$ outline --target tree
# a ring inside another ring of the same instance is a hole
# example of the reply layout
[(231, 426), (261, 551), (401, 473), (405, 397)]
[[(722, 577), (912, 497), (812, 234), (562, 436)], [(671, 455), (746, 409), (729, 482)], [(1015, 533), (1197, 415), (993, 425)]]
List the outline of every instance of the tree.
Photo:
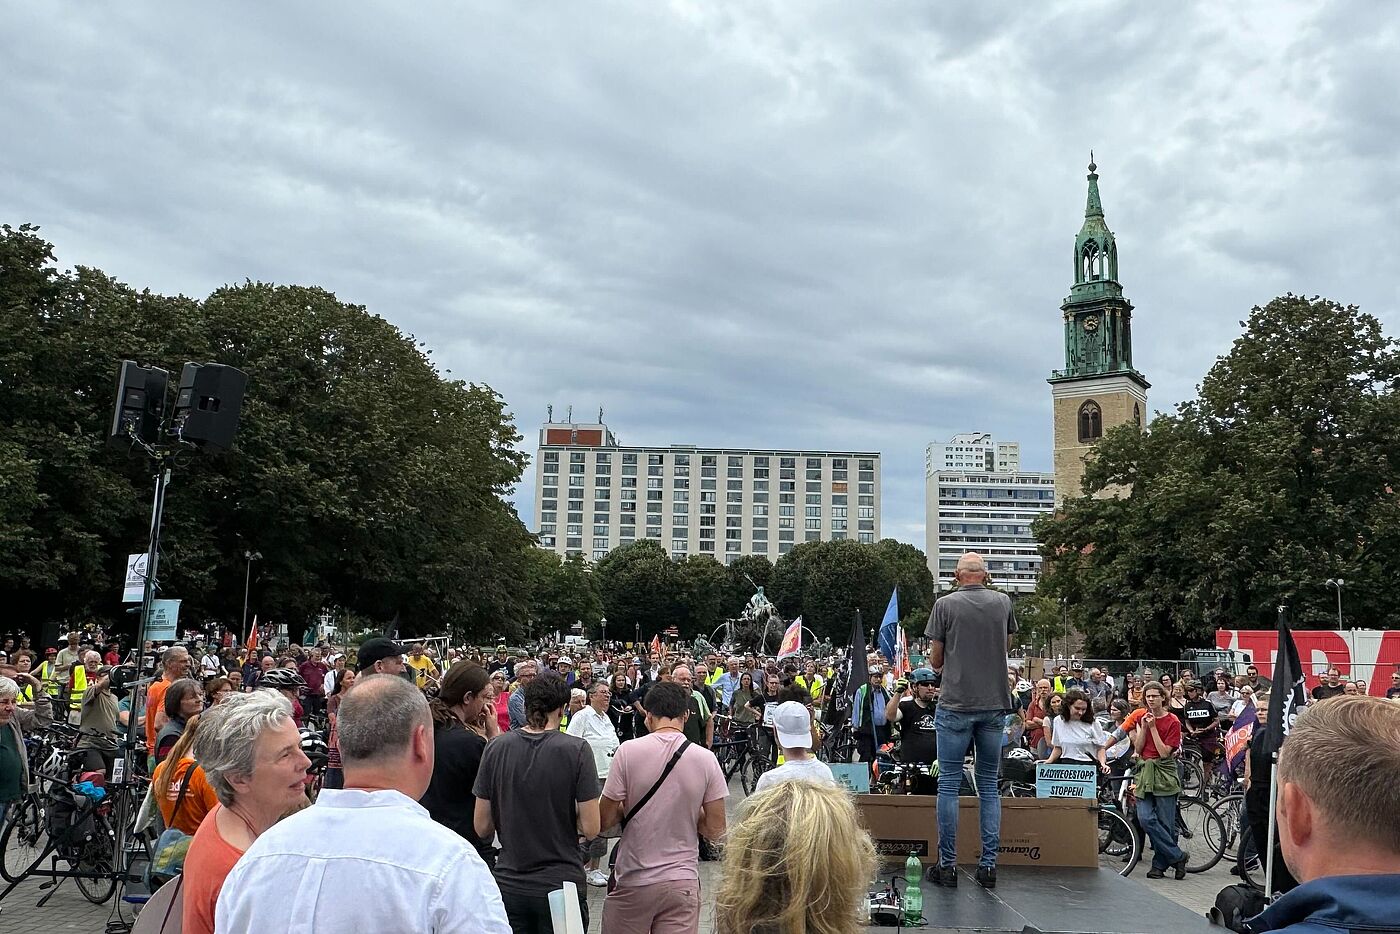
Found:
[(603, 616), (602, 603), (591, 568), (576, 554), (564, 559), (548, 549), (532, 548), (529, 555), (531, 589), (528, 636), (539, 639), (557, 632), (568, 633), (576, 622), (581, 622), (587, 634), (595, 637), (600, 634), (600, 621)]
[(619, 639), (640, 632), (642, 642), (672, 626), (681, 627), (687, 625), (687, 612), (682, 579), (675, 564), (659, 543), (646, 539), (614, 549), (595, 565), (594, 573), (605, 614)]
[(686, 620), (680, 627), (682, 637), (690, 641), (700, 636), (708, 639), (725, 620), (739, 612), (726, 601), (732, 590), (732, 579), (726, 568), (710, 555), (696, 554), (675, 563)]
[(144, 550), (153, 476), (146, 457), (105, 448), (117, 361), (127, 357), (177, 373), (186, 360), (236, 365), (250, 377), (236, 447), (228, 455), (181, 457), (168, 494), (161, 563), (163, 595), (182, 598), (182, 621), (239, 626), (247, 549), (262, 552), (253, 577), (252, 608), (265, 620), (285, 621), (295, 639), (320, 607), (332, 604), (381, 621), (398, 616), (405, 634), (451, 631), (460, 638), (489, 637), (526, 624), (528, 533), (504, 498), (519, 480), (525, 461), (503, 401), (488, 387), (443, 378), (414, 337), (321, 289), (247, 282), (218, 290), (204, 301), (138, 292), (94, 269), (57, 272), (50, 247), (32, 227), (4, 228), (0, 235), (0, 486), (0, 593), (16, 618), (72, 620), (90, 615), (128, 624), (117, 599), (127, 552)]
[(1216, 628), (1252, 628), (1273, 625), (1276, 605), (1288, 604), (1296, 625), (1335, 627), (1335, 598), (1323, 582), (1344, 577), (1351, 626), (1387, 627), (1400, 620), (1400, 594), (1389, 586), (1390, 570), (1400, 558), (1400, 502), (1392, 485), (1400, 467), (1400, 354), (1374, 317), (1328, 300), (1287, 295), (1254, 309), (1230, 352), (1218, 360), (1201, 384), (1199, 397), (1154, 420), (1146, 433), (1123, 427), (1106, 434), (1085, 474), (1089, 493), (1116, 486), (1128, 492), (1114, 499), (1075, 498), (1054, 516), (1036, 520), (1047, 568), (1038, 592), (1067, 603), (1074, 626), (1085, 633), (1089, 653), (1172, 656), (1184, 646), (1210, 644)]
[(923, 553), (916, 547), (890, 540), (865, 545), (849, 540), (801, 543), (780, 558), (774, 568), (770, 596), (788, 621), (800, 614), (819, 639), (829, 639), (835, 644), (844, 644), (857, 608), (868, 631), (878, 628), (894, 587), (899, 586), (902, 624), (922, 630), (931, 609), (936, 586)]

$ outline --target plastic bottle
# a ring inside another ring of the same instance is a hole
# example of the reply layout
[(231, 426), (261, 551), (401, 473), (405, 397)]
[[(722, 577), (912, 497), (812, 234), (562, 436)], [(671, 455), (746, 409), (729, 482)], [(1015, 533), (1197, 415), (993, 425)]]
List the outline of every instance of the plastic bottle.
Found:
[(906, 886), (903, 895), (902, 906), (905, 924), (916, 925), (922, 921), (922, 896), (921, 883), (923, 872), (921, 863), (917, 855), (912, 850), (906, 862), (905, 871)]

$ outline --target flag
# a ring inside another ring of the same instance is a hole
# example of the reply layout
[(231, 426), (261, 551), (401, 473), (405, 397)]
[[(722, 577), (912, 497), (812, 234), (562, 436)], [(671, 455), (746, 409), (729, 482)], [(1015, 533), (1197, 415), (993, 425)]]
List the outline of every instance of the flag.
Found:
[(800, 615), (789, 625), (782, 638), (776, 660), (781, 660), (787, 657), (799, 654), (801, 650), (802, 617)]
[(858, 688), (867, 683), (869, 676), (867, 662), (867, 647), (859, 611), (855, 612), (845, 668), (846, 680), (845, 693), (849, 696), (853, 696)]
[(655, 634), (651, 643), (650, 649), (651, 655), (659, 656), (662, 652), (662, 645), (659, 634)]
[(1252, 705), (1248, 705), (1235, 720), (1224, 738), (1225, 759), (1222, 771), (1233, 772), (1239, 768), (1246, 754), (1250, 740), (1258, 724), (1257, 709)]
[(899, 643), (899, 629), (898, 591), (896, 586), (893, 591), (886, 609), (879, 631), (878, 642), (880, 650), (892, 667), (898, 667)]
[(247, 654), (251, 656), (257, 650), (259, 642), (258, 631), (257, 618), (256, 613), (253, 618), (246, 645)]
[(912, 669), (909, 659), (909, 654), (906, 634), (901, 626), (899, 627), (896, 657), (894, 668), (896, 676), (907, 675)]
[(1305, 677), (1296, 645), (1287, 621), (1287, 607), (1280, 607), (1278, 614), (1278, 648), (1273, 671), (1269, 705), (1268, 722), (1265, 727), (1265, 743), (1263, 751), (1270, 757), (1276, 756), (1302, 707), (1306, 704)]

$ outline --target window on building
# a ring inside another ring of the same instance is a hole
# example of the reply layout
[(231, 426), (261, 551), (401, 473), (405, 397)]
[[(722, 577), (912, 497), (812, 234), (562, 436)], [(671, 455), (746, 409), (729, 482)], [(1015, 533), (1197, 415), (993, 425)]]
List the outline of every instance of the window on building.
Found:
[(1092, 443), (1100, 439), (1102, 435), (1102, 419), (1100, 406), (1093, 400), (1088, 400), (1080, 406), (1078, 414), (1078, 439), (1080, 443)]
[(809, 530), (820, 530), (822, 526), (820, 518), (810, 518), (806, 520), (806, 528)]
[(571, 452), (570, 459), (571, 464), (574, 463), (583, 463), (585, 459), (585, 454), (582, 452)]

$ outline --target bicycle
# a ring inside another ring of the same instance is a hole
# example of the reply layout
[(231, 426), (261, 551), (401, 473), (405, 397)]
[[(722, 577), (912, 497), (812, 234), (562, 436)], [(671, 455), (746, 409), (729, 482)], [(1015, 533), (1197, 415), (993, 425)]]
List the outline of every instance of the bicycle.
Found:
[(752, 794), (760, 776), (771, 767), (769, 757), (756, 749), (755, 724), (744, 725), (725, 722), (722, 734), (720, 724), (716, 725), (716, 734), (711, 748), (720, 762), (722, 771), (727, 782), (737, 774), (746, 795)]
[[(1193, 874), (1207, 871), (1218, 863), (1222, 857), (1226, 846), (1226, 829), (1220, 816), (1202, 799), (1185, 794), (1177, 795), (1176, 810), (1177, 847), (1187, 856), (1185, 871)], [(1137, 854), (1119, 874), (1128, 875), (1142, 854), (1146, 844), (1144, 832), (1137, 817), (1135, 794), (1131, 786), (1133, 774), (1108, 776), (1100, 786), (1100, 799), (1101, 812), (1106, 805), (1127, 821), (1136, 841), (1132, 848)], [(1120, 786), (1116, 793), (1108, 791), (1114, 783)], [(1105, 843), (1101, 831), (1101, 843)]]

